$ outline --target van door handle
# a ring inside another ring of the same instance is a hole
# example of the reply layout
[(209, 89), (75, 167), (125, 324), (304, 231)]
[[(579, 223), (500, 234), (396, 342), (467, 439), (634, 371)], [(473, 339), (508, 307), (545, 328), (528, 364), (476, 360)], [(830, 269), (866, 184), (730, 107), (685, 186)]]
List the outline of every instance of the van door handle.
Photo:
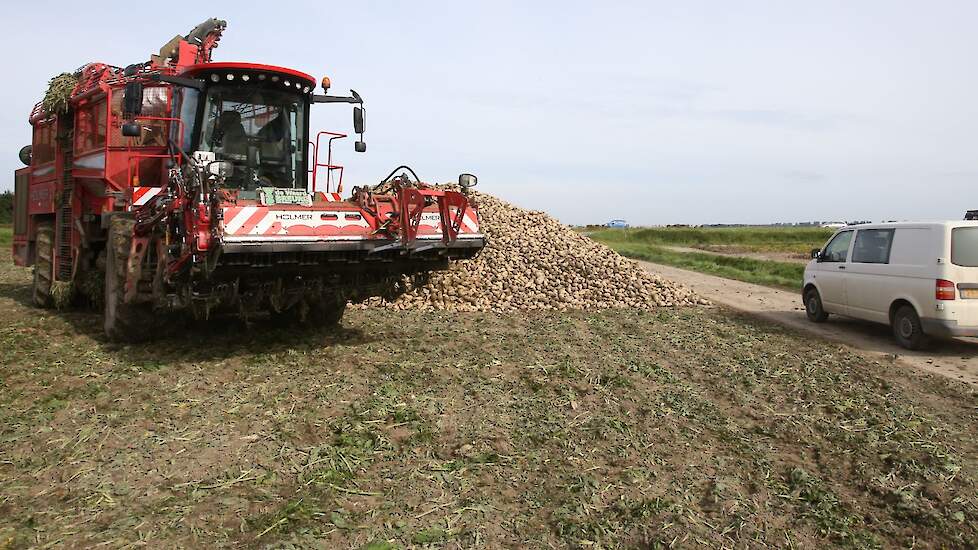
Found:
[(843, 265), (841, 265), (837, 267), (839, 268), (837, 269), (844, 270), (846, 269), (846, 266)]

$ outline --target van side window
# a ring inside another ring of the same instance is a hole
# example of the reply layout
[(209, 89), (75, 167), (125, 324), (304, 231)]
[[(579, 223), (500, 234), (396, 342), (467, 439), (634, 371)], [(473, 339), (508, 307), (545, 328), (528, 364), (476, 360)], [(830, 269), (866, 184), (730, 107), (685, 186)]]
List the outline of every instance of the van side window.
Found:
[(857, 263), (888, 264), (893, 241), (894, 229), (865, 229), (857, 231), (852, 257), (852, 262)]
[(852, 231), (845, 231), (836, 235), (825, 248), (821, 256), (821, 262), (845, 262), (846, 260), (853, 233)]
[(952, 230), (951, 249), (951, 262), (956, 265), (964, 267), (978, 267), (978, 227), (959, 227)]

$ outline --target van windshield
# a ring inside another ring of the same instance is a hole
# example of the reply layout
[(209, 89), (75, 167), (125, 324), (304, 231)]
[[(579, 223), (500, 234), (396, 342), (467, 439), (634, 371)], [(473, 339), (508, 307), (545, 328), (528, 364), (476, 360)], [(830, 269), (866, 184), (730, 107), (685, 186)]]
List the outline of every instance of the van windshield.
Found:
[(960, 227), (952, 230), (951, 257), (951, 262), (956, 265), (966, 267), (978, 267), (978, 227)]

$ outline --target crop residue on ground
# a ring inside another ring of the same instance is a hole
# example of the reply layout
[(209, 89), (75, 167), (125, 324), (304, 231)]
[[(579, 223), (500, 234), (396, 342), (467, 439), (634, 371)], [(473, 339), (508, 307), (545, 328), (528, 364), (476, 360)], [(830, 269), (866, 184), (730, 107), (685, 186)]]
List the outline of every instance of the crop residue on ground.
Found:
[(210, 329), (145, 345), (117, 347), (102, 341), (98, 315), (81, 312), (54, 314), (29, 308), (28, 272), (0, 263), (0, 303), (5, 313), (0, 330), (0, 495), (0, 541), (9, 546), (70, 545), (226, 546), (417, 547), (435, 545), (540, 547), (569, 546), (872, 546), (967, 547), (976, 544), (976, 395), (961, 385), (917, 375), (719, 312), (694, 308), (648, 312), (530, 312), (518, 316), (487, 313), (352, 311), (337, 333), (256, 328), (244, 339), (238, 327), (213, 323)]

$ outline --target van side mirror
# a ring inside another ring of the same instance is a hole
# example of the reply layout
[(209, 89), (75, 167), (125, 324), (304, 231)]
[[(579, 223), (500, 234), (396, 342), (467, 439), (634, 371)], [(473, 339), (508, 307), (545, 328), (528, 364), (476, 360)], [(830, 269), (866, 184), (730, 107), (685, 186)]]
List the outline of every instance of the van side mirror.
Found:
[(821, 261), (821, 249), (812, 249), (811, 254), (811, 258), (817, 260), (817, 261)]
[(366, 146), (365, 142), (361, 141), (356, 141), (355, 144), (355, 151), (359, 153), (362, 153), (366, 151)]
[(139, 82), (129, 82), (125, 87), (123, 99), (123, 113), (130, 116), (140, 115), (142, 110), (144, 91), (143, 84)]
[(353, 109), (354, 128), (354, 132), (358, 134), (363, 134), (365, 130), (364, 129), (365, 124), (364, 121), (364, 110), (358, 106)]

